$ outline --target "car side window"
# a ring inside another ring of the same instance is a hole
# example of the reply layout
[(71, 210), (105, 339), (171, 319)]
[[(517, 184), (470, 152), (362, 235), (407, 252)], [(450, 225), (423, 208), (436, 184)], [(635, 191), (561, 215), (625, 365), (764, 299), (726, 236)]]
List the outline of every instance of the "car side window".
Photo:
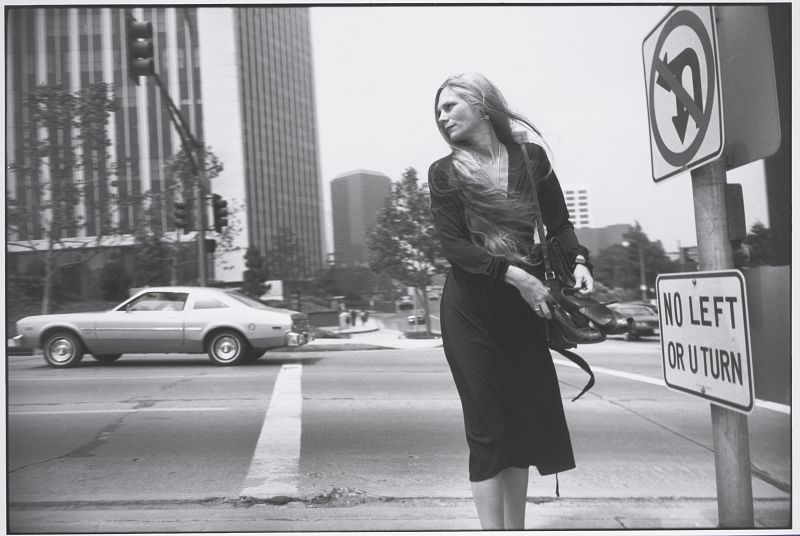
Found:
[(198, 297), (195, 301), (193, 308), (194, 310), (205, 309), (216, 309), (227, 308), (230, 306), (215, 298), (209, 297)]
[(129, 304), (127, 308), (131, 311), (179, 311), (183, 310), (188, 294), (177, 292), (147, 292)]

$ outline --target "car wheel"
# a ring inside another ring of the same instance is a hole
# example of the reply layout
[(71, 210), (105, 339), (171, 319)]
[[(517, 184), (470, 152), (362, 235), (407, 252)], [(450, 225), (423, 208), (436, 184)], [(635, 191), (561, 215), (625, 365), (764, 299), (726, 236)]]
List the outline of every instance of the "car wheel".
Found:
[(245, 342), (239, 334), (233, 331), (224, 330), (213, 334), (208, 343), (208, 355), (213, 362), (219, 365), (231, 365), (243, 362), (246, 358), (247, 354)]
[(69, 332), (57, 332), (48, 336), (43, 345), (43, 353), (46, 361), (50, 366), (64, 368), (76, 366), (82, 360), (84, 352), (81, 339)]
[(101, 363), (109, 363), (115, 361), (120, 358), (123, 354), (106, 354), (96, 355), (92, 354), (95, 360)]

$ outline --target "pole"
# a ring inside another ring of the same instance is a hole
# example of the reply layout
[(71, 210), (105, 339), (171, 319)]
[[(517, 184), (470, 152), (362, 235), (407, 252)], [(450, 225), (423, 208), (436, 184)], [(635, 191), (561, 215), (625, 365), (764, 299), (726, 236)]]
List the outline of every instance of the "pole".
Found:
[(205, 171), (205, 163), (203, 151), (202, 147), (197, 147), (198, 159), (198, 181), (196, 181), (195, 191), (197, 192), (198, 199), (197, 208), (198, 206), (197, 215), (198, 229), (197, 233), (198, 241), (198, 251), (200, 271), (199, 272), (200, 286), (206, 287), (208, 278), (207, 271), (207, 255), (205, 243), (205, 231), (207, 227), (206, 195), (207, 193), (201, 186), (207, 182)]
[(636, 241), (638, 247), (639, 253), (640, 280), (640, 285), (641, 297), (643, 302), (647, 302), (647, 287), (645, 269), (645, 263), (643, 246), (641, 242)]
[[(719, 528), (754, 528), (754, 519), (747, 415), (711, 403), (711, 413), (714, 444)], [(717, 160), (691, 171), (695, 219), (699, 253), (700, 269), (705, 271), (729, 269), (733, 267), (732, 251), (728, 234), (726, 200), (725, 196), (726, 174), (723, 160)]]

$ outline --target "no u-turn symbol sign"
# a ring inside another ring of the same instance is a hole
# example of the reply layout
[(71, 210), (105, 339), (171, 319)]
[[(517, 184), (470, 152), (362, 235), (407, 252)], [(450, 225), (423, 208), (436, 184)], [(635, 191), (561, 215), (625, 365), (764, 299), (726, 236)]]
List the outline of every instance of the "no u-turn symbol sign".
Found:
[(653, 179), (658, 181), (680, 172), (693, 168), (719, 156), (723, 149), (723, 133), (717, 46), (712, 8), (708, 6), (681, 6), (673, 9), (643, 41), (643, 52), (650, 133)]

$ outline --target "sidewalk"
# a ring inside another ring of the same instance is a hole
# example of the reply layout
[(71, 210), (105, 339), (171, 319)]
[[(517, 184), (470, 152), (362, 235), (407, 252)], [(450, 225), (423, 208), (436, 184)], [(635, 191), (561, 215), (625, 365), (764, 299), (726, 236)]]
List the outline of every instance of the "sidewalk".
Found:
[[(64, 532), (160, 532), (266, 532), (369, 531), (404, 531), (481, 530), (472, 499), (463, 498), (426, 498), (392, 499), (356, 497), (353, 501), (327, 503), (323, 502), (251, 503), (243, 500), (219, 499), (191, 502), (156, 502), (144, 504), (85, 504), (63, 503), (47, 505), (10, 505), (10, 528), (17, 533), (49, 531)], [(713, 529), (718, 527), (717, 503), (715, 498), (682, 499), (678, 498), (529, 498), (526, 510), (526, 529), (561, 531), (566, 530), (644, 530)], [(755, 529), (770, 529), (766, 534), (779, 534), (778, 529), (790, 527), (790, 499), (755, 499)]]
[(404, 337), (402, 331), (386, 328), (380, 317), (370, 317), (365, 324), (361, 324), (359, 320), (356, 326), (345, 328), (332, 327), (324, 328), (334, 333), (345, 336), (345, 338), (319, 338), (295, 350), (304, 351), (354, 350), (365, 349), (416, 349), (442, 347), (442, 338), (426, 339), (413, 339)]

